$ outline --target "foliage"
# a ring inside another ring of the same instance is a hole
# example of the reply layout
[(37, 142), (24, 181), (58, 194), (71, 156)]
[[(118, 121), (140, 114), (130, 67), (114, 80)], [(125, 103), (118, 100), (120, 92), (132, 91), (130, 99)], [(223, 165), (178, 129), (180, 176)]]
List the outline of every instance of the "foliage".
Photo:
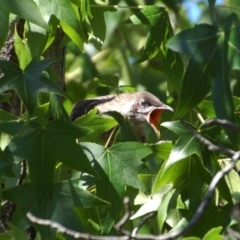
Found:
[[(145, 1), (145, 5), (137, 6), (144, 1), (55, 0), (35, 1), (1, 0), (0, 5), (0, 48), (5, 47), (6, 39), (13, 20), (16, 24), (14, 31), (14, 48), (18, 61), (0, 60), (0, 68), (3, 74), (0, 80), (0, 172), (2, 184), (2, 223), (9, 214), (8, 231), (0, 233), (0, 239), (27, 239), (25, 232), (32, 224), (25, 215), (30, 212), (37, 217), (54, 221), (65, 227), (76, 231), (99, 235), (119, 235), (113, 227), (124, 215), (123, 200), (125, 195), (130, 197), (130, 209), (135, 212), (125, 226), (130, 232), (136, 227), (144, 216), (154, 211), (157, 215), (138, 232), (157, 235), (178, 229), (187, 225), (204, 197), (212, 178), (229, 162), (227, 155), (210, 151), (198, 138), (183, 125), (182, 120), (186, 121), (198, 132), (217, 145), (235, 150), (239, 149), (239, 133), (227, 127), (222, 128), (216, 125), (205, 124), (206, 120), (213, 118), (225, 119), (237, 124), (239, 123), (240, 18), (238, 1), (228, 0), (224, 6), (215, 6), (215, 1), (210, 1), (206, 4), (201, 3), (202, 15), (195, 26), (186, 17), (184, 6), (176, 1)], [(136, 142), (128, 122), (120, 115), (114, 112), (110, 113), (108, 118), (97, 115), (95, 110), (71, 123), (68, 115), (74, 102), (87, 97), (111, 93), (130, 92), (143, 89), (151, 92), (176, 109), (174, 114), (164, 113), (162, 119), (161, 139), (166, 141), (158, 141), (150, 130), (148, 144)], [(230, 215), (233, 207), (239, 205), (240, 183), (237, 168), (231, 170), (229, 174), (219, 182), (214, 196), (199, 223), (184, 234), (184, 239), (222, 239), (229, 227), (239, 231), (239, 220)], [(68, 46), (66, 57), (66, 92), (59, 86), (59, 79), (49, 65), (61, 60), (58, 55), (50, 59), (44, 58), (44, 54), (54, 43), (58, 48)], [(60, 234), (48, 226), (33, 224), (37, 233), (35, 239), (71, 239), (67, 234)], [(119, 124), (120, 130), (111, 147), (106, 147), (99, 136)], [(13, 104), (12, 94), (16, 92), (21, 101), (20, 117), (7, 112), (4, 106)], [(63, 30), (64, 36), (61, 42), (54, 41), (59, 29)], [(17, 26), (20, 20), (24, 21), (22, 30)], [(10, 205), (10, 211), (4, 208), (10, 202), (17, 205)]]

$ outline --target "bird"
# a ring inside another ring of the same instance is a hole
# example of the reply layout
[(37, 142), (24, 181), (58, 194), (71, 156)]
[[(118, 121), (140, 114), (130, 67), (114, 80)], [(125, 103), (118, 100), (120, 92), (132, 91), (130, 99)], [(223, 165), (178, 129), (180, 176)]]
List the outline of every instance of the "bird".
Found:
[(159, 139), (160, 135), (159, 124), (162, 113), (164, 110), (173, 111), (171, 107), (163, 103), (154, 95), (146, 91), (141, 92), (129, 93), (124, 93), (116, 95), (109, 95), (86, 99), (80, 101), (75, 104), (72, 109), (70, 116), (71, 121), (74, 121), (78, 118), (88, 113), (88, 112), (96, 107), (99, 114), (103, 114), (111, 111), (115, 111), (121, 114), (123, 117), (128, 118), (131, 125), (134, 133), (138, 140), (144, 143), (146, 140), (144, 124), (150, 125), (156, 134)]

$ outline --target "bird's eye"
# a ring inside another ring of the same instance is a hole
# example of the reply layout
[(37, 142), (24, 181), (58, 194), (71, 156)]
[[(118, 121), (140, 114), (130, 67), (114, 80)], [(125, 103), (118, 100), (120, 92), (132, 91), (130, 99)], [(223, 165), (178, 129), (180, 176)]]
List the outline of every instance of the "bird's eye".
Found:
[(150, 103), (143, 99), (141, 101), (141, 105), (145, 107), (150, 106)]

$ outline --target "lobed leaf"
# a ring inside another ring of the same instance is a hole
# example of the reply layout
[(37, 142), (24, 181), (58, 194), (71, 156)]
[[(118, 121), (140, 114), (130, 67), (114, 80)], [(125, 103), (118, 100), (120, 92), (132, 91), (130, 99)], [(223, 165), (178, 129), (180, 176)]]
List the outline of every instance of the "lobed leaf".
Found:
[[(182, 81), (182, 85), (179, 97), (179, 102), (174, 117), (178, 118), (197, 105), (206, 95), (211, 89), (212, 84), (213, 102), (217, 117), (221, 119), (226, 119), (235, 122), (234, 115), (233, 116), (234, 111), (232, 95), (230, 88), (229, 74), (231, 69), (238, 68), (239, 64), (239, 58), (237, 57), (240, 50), (239, 39), (239, 20), (237, 14), (231, 14), (223, 23), (223, 25), (219, 27), (203, 24), (197, 25), (194, 28), (183, 31), (170, 39), (166, 46), (175, 51), (191, 56), (184, 76)], [(237, 136), (232, 131), (225, 129), (226, 132), (233, 144), (237, 144)], [(214, 71), (217, 67), (218, 70)]]
[(85, 115), (77, 119), (74, 123), (79, 126), (83, 127), (87, 127), (93, 130), (93, 132), (85, 136), (80, 140), (85, 141), (93, 142), (97, 143), (102, 141), (100, 140), (105, 140), (103, 135), (102, 137), (102, 133), (104, 135), (105, 132), (107, 132), (113, 128), (117, 125), (117, 122), (112, 118), (96, 115), (97, 109), (93, 109)]
[(146, 188), (137, 176), (140, 174), (150, 174), (150, 171), (141, 160), (152, 152), (150, 149), (142, 144), (137, 142), (127, 142), (125, 143), (118, 143), (107, 149), (99, 145), (91, 143), (81, 143), (90, 161), (94, 161), (94, 168), (100, 176), (100, 179), (96, 179), (96, 191), (98, 196), (111, 203), (111, 207), (97, 209), (99, 217), (99, 222), (101, 226), (101, 233), (108, 233), (111, 229), (122, 207), (122, 202), (125, 191), (125, 184), (144, 191)]
[(62, 91), (55, 82), (43, 76), (42, 73), (49, 65), (57, 61), (59, 59), (49, 59), (37, 62), (34, 58), (27, 67), (22, 71), (17, 65), (12, 62), (8, 61), (0, 60), (0, 69), (4, 72), (4, 76), (1, 80), (0, 85), (0, 93), (11, 89), (15, 89), (30, 114), (33, 114), (37, 103), (37, 92), (51, 92), (59, 94), (63, 96), (66, 96), (65, 92)]
[[(40, 206), (36, 204), (35, 195), (32, 189), (31, 184), (23, 184), (7, 190), (4, 190), (3, 195), (4, 199), (7, 199), (17, 204), (20, 211), (18, 211), (19, 217), (15, 224), (20, 225), (22, 220), (26, 217), (26, 213), (30, 211), (34, 215), (40, 218), (47, 219), (57, 222), (70, 229), (77, 231), (82, 231), (82, 225), (81, 221), (78, 217), (73, 208), (74, 207), (85, 207), (83, 208), (95, 207), (101, 205), (107, 205), (107, 203), (96, 197), (84, 190), (74, 186), (73, 182), (69, 181), (62, 181), (64, 182), (55, 183), (52, 187), (51, 191), (47, 194), (43, 202)], [(53, 239), (56, 232), (56, 230), (43, 226), (37, 226), (43, 239)]]
[[(80, 146), (76, 144), (76, 139), (90, 132), (90, 130), (86, 128), (80, 128), (62, 120), (53, 120), (45, 125), (41, 125), (30, 121), (29, 125), (25, 128), (23, 132), (13, 139), (8, 146), (8, 148), (12, 154), (16, 162), (27, 158), (29, 169), (29, 174), (33, 190), (36, 194), (38, 203), (42, 203), (51, 190), (53, 182), (53, 174), (57, 162), (62, 162), (68, 166), (80, 171), (87, 172), (91, 174), (96, 175)], [(6, 131), (3, 124), (0, 124), (0, 130), (2, 127)]]

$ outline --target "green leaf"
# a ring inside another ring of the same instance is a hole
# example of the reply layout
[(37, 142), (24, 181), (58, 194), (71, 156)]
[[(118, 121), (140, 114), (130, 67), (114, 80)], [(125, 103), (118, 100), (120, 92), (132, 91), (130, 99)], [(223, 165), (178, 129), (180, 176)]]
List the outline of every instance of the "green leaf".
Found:
[(23, 128), (24, 126), (24, 122), (22, 121), (5, 121), (1, 122), (0, 126), (0, 130), (3, 132), (8, 134), (9, 135), (14, 136), (20, 133), (20, 132)]
[(200, 142), (193, 133), (192, 133), (183, 125), (181, 121), (176, 121), (172, 122), (165, 122), (160, 125), (163, 126), (174, 132), (179, 135), (179, 139), (172, 150), (166, 165), (175, 163), (176, 162), (193, 154), (197, 154), (201, 157), (201, 144)]
[(83, 20), (84, 18), (85, 20), (86, 16), (88, 16), (92, 17), (91, 8), (91, 1), (87, 0), (81, 0), (81, 5), (80, 7)]
[(198, 106), (198, 109), (199, 107), (204, 117), (205, 118), (207, 119), (216, 117), (215, 111), (214, 110), (213, 103), (210, 101), (208, 101), (204, 100), (200, 102)]
[(171, 95), (175, 97), (176, 92), (178, 97), (179, 94), (181, 89), (181, 85), (184, 72), (184, 64), (182, 59), (179, 53), (175, 52), (170, 49), (167, 49), (164, 47), (160, 54), (162, 62), (164, 68), (164, 72), (165, 72), (168, 78), (168, 88), (171, 94)]
[[(138, 177), (140, 181), (144, 184), (147, 190), (146, 189), (145, 193), (148, 194), (151, 192), (152, 188), (152, 184), (155, 178), (155, 174), (153, 173), (149, 174), (138, 174)], [(131, 190), (130, 192), (132, 192)]]
[(84, 42), (88, 42), (82, 28), (82, 25), (77, 14), (77, 7), (75, 10), (74, 8), (68, 0), (42, 0), (38, 2), (40, 8), (44, 15), (45, 19), (49, 20), (52, 14), (53, 14), (60, 20), (60, 24), (62, 27), (64, 31), (74, 42), (78, 46), (81, 51), (84, 51), (83, 44)]
[(106, 36), (106, 25), (104, 15), (104, 13), (108, 10), (103, 8), (104, 9), (93, 7), (91, 8), (92, 14), (92, 18), (90, 19), (90, 23), (92, 32), (91, 34), (91, 38), (90, 38), (96, 48), (100, 50), (102, 46)]
[[(221, 119), (225, 119), (234, 123), (236, 123), (234, 112), (234, 107), (233, 98), (230, 86), (230, 79), (229, 75), (230, 73), (230, 69), (239, 64), (239, 57), (237, 57), (236, 52), (240, 52), (239, 39), (234, 35), (239, 34), (238, 27), (235, 26), (240, 24), (236, 14), (232, 14), (225, 22), (224, 28), (222, 33), (219, 38), (218, 43), (218, 48), (219, 48), (217, 56), (216, 68), (219, 70), (216, 72), (212, 88), (213, 102), (216, 113), (217, 118)], [(224, 128), (232, 143), (234, 148), (237, 149), (238, 147), (238, 137), (236, 132), (228, 128)]]
[(211, 87), (212, 74), (211, 72), (214, 67), (213, 67), (211, 62), (209, 62), (206, 66), (204, 62), (197, 62), (194, 58), (190, 58), (189, 62), (182, 81), (181, 91), (180, 91), (178, 104), (174, 115), (174, 119), (176, 119), (183, 115), (192, 108), (196, 106), (207, 94), (210, 91)]
[(28, 42), (26, 38), (20, 38), (16, 29), (15, 28), (14, 37), (14, 46), (16, 53), (17, 54), (20, 66), (21, 69), (25, 69), (27, 65), (31, 62), (32, 59), (29, 47), (28, 46)]
[(167, 212), (168, 212), (167, 216), (165, 220), (166, 224), (167, 224), (172, 228), (173, 228), (182, 220), (180, 219), (187, 217), (185, 216), (189, 214), (189, 212), (186, 208), (185, 204), (182, 202), (181, 195), (179, 195), (179, 193), (178, 189), (176, 189), (171, 197), (169, 202), (168, 203), (168, 207)]
[(5, 233), (0, 233), (0, 240), (16, 240), (16, 237), (15, 239), (10, 231)]
[(11, 165), (12, 163), (12, 159), (5, 153), (7, 152), (3, 152), (0, 148), (0, 172), (2, 172), (2, 169), (6, 167)]
[(31, 120), (40, 124), (45, 124), (52, 116), (48, 114), (49, 110), (49, 103), (47, 103), (42, 105), (41, 105), (35, 109), (35, 110), (32, 116), (31, 115)]
[(182, 239), (184, 240), (201, 240), (201, 238), (190, 236), (192, 237), (186, 237)]
[(0, 132), (0, 149), (6, 149), (4, 148), (8, 145), (12, 138), (11, 139), (11, 135), (10, 137), (9, 135), (2, 132)]
[[(61, 24), (61, 26), (66, 34), (70, 37), (71, 41), (72, 39), (73, 41), (79, 48), (83, 53), (84, 51), (84, 41), (83, 36), (79, 36), (79, 33), (74, 29), (63, 21), (59, 23)], [(81, 35), (83, 35), (82, 33)], [(80, 24), (79, 25), (80, 27)], [(86, 40), (85, 41), (86, 43)]]
[(159, 142), (159, 143), (148, 145), (159, 158), (166, 160), (168, 159), (171, 151), (173, 147), (173, 143), (171, 142)]
[[(172, 36), (173, 33), (171, 25), (166, 8), (163, 8), (155, 6), (144, 6), (143, 9), (137, 12), (129, 18), (130, 19), (125, 22), (127, 23), (140, 24), (144, 24), (151, 25), (151, 27), (147, 37), (146, 42), (144, 46), (140, 51), (138, 54), (139, 56), (137, 63), (140, 63), (144, 61), (154, 57), (159, 52), (162, 45), (164, 45), (167, 39)], [(171, 66), (173, 66), (171, 61)]]
[(54, 119), (60, 119), (68, 121), (70, 120), (69, 116), (64, 107), (62, 103), (62, 99), (57, 95), (53, 93), (51, 93), (50, 96), (49, 110), (48, 115), (49, 113), (50, 117), (54, 117)]
[[(148, 34), (145, 45), (144, 46), (137, 55), (140, 55), (136, 63), (140, 63), (144, 61), (152, 58), (155, 57), (160, 50), (161, 46), (167, 41), (167, 37), (169, 37), (168, 31), (172, 31), (172, 30), (169, 24), (168, 12), (161, 10), (162, 11), (158, 13), (159, 17), (156, 23), (152, 26)], [(158, 30), (161, 29), (161, 31)]]
[[(239, 35), (239, 20), (236, 14), (231, 14), (223, 23), (223, 25), (218, 27), (204, 24), (198, 25), (193, 28), (181, 32), (170, 39), (166, 46), (175, 51), (191, 56), (189, 63), (182, 82), (182, 86), (179, 98), (179, 103), (174, 117), (178, 118), (197, 105), (206, 95), (211, 89), (211, 84), (213, 78), (215, 80), (212, 87), (213, 97), (213, 102), (217, 117), (222, 119), (226, 119), (235, 122), (233, 115), (233, 104), (232, 95), (230, 88), (229, 74), (231, 69), (239, 69), (239, 55), (240, 49), (238, 37)], [(233, 144), (236, 142), (236, 134), (234, 135), (230, 130), (225, 130), (227, 134), (230, 138)], [(213, 70), (217, 68), (217, 72)]]
[(234, 111), (237, 117), (239, 117), (240, 113), (239, 115), (240, 111), (240, 98), (235, 96), (233, 98), (235, 107), (235, 111)]
[(116, 88), (114, 89), (119, 90), (119, 77), (110, 75), (98, 75), (98, 76), (93, 78), (88, 86), (88, 90), (91, 91), (91, 90), (97, 88), (95, 87), (99, 87)]
[(112, 75), (114, 76), (110, 75), (99, 75), (99, 76), (94, 78), (94, 81), (97, 81), (100, 87), (101, 86), (105, 86), (114, 88), (118, 88), (119, 84), (119, 77)]
[(23, 240), (28, 240), (28, 238), (25, 232), (21, 229), (10, 222), (7, 223), (8, 226), (11, 230), (11, 234), (13, 235), (14, 239)]
[[(239, 195), (240, 191), (239, 192), (240, 186), (240, 181), (238, 173), (233, 169), (225, 176), (225, 180), (227, 184), (231, 194), (234, 200), (238, 202)], [(219, 161), (221, 162), (220, 163), (221, 169), (229, 165), (229, 161), (227, 160), (223, 159)]]
[(216, 0), (208, 0), (209, 8), (213, 8), (215, 4)]
[[(46, 43), (47, 45), (47, 40), (49, 36), (49, 33), (44, 29), (35, 24), (31, 23), (27, 23), (25, 27), (26, 27), (25, 34), (25, 42), (27, 42), (27, 45), (31, 54), (32, 59), (33, 58), (37, 56), (39, 58), (42, 54), (44, 51)], [(50, 34), (54, 35), (54, 33), (52, 33)]]
[(6, 93), (4, 94), (0, 94), (0, 104), (1, 102), (5, 102), (9, 103), (9, 100), (11, 96), (11, 93)]
[(144, 6), (141, 10), (137, 12), (129, 18), (126, 22), (127, 23), (140, 24), (144, 24), (151, 25), (153, 26), (157, 24), (162, 13), (166, 11), (166, 8), (159, 7), (155, 6)]
[(178, 2), (177, 2), (174, 0), (161, 0), (164, 4), (174, 11), (176, 14), (177, 15), (179, 10), (179, 6)]
[(118, 123), (120, 127), (120, 134), (119, 139), (120, 137), (120, 142), (133, 141), (137, 141), (137, 139), (134, 133), (133, 132), (132, 125), (129, 121), (129, 120), (125, 118), (119, 113), (114, 111), (115, 112), (110, 112), (104, 113), (114, 118)]
[(86, 19), (89, 15), (90, 18), (92, 16), (91, 11), (91, 1), (89, 0), (71, 0), (71, 2), (72, 2), (78, 6), (80, 7), (80, 11), (82, 20)]
[[(184, 64), (181, 56), (180, 53), (175, 52), (168, 48), (166, 48), (165, 44), (163, 44), (162, 49), (159, 55), (161, 57), (161, 61), (163, 65), (164, 69), (164, 71), (168, 77), (168, 89), (170, 92), (173, 97), (178, 98), (179, 92), (180, 94), (182, 80), (184, 72)], [(169, 16), (168, 16), (166, 20), (167, 28), (168, 26), (168, 31), (166, 32), (166, 36), (164, 42), (165, 42), (174, 35)]]
[(172, 183), (176, 189), (182, 189), (184, 199), (202, 199), (203, 189), (206, 183), (209, 183), (211, 179), (211, 175), (209, 173), (205, 168), (200, 158), (196, 155), (192, 155), (188, 157), (179, 161), (169, 163), (168, 161), (163, 165), (156, 177), (153, 187), (153, 193), (156, 193), (160, 188), (166, 184)]
[(1, 0), (0, 7), (10, 12), (15, 14), (21, 18), (36, 24), (49, 31), (50, 29), (47, 23), (44, 19), (40, 9), (39, 8), (34, 1), (30, 0), (26, 1), (12, 0), (11, 1), (5, 0)]
[(136, 218), (140, 217), (148, 213), (150, 213), (158, 210), (158, 209), (162, 202), (164, 196), (168, 194), (172, 189), (172, 185), (170, 184), (166, 184), (168, 185), (163, 186), (158, 192), (150, 196), (149, 197), (147, 200), (134, 215), (132, 215), (130, 219), (132, 220)]
[[(70, 229), (77, 231), (82, 231), (82, 224), (80, 220), (76, 214), (73, 208), (76, 207), (82, 207), (86, 208), (95, 207), (101, 205), (107, 205), (107, 203), (98, 198), (94, 196), (88, 192), (73, 185), (72, 181), (65, 181), (63, 182), (53, 184), (51, 191), (47, 194), (45, 199), (40, 206), (36, 204), (35, 199), (34, 193), (32, 190), (31, 184), (23, 184), (15, 187), (8, 190), (3, 190), (3, 197), (8, 200), (14, 202), (18, 205), (20, 217), (17, 220), (15, 217), (15, 224), (20, 225), (22, 220), (26, 217), (26, 213), (30, 211), (34, 215), (40, 218), (49, 219), (58, 223)], [(48, 227), (44, 226), (37, 226), (40, 232), (42, 239), (53, 239), (56, 231)]]
[(225, 237), (221, 234), (219, 233), (222, 232), (222, 227), (217, 227), (215, 228), (214, 228), (208, 231), (205, 235), (203, 239), (204, 240), (213, 240), (211, 239), (217, 240), (221, 240)]
[[(204, 164), (204, 165), (208, 170), (213, 178), (221, 169), (221, 168), (218, 161), (219, 157), (220, 156), (216, 156), (213, 152), (211, 152), (205, 148), (204, 148), (202, 153), (202, 157)], [(221, 178), (217, 186), (221, 199), (225, 199), (227, 202), (232, 204), (233, 200), (230, 190), (225, 179), (226, 178)]]
[(0, 122), (1, 126), (0, 131), (0, 149), (4, 150), (11, 140), (12, 140), (13, 136), (20, 132), (23, 126), (23, 122), (19, 124), (19, 122), (18, 121), (14, 122), (13, 121), (17, 119), (16, 116), (12, 115), (9, 113), (2, 110), (0, 110)]
[(151, 150), (143, 144), (136, 142), (128, 142), (126, 143), (118, 143), (107, 149), (99, 145), (90, 143), (81, 143), (90, 161), (94, 161), (94, 168), (100, 176), (100, 179), (96, 179), (96, 191), (98, 196), (111, 203), (111, 205), (108, 209), (104, 208), (98, 209), (99, 218), (99, 222), (101, 226), (101, 233), (108, 233), (112, 227), (122, 207), (122, 203), (125, 191), (125, 184), (144, 191), (146, 188), (137, 176), (140, 174), (151, 174), (149, 170), (141, 160), (142, 159), (150, 154)]
[[(95, 207), (91, 208), (76, 207), (75, 210), (77, 214), (82, 221), (82, 223), (86, 232), (97, 235), (100, 233), (100, 225), (96, 222), (98, 219), (98, 212), (97, 212)], [(95, 219), (96, 221), (94, 221)]]
[[(93, 109), (85, 115), (77, 119), (74, 123), (79, 126), (86, 127), (87, 127), (93, 130), (93, 132), (81, 138), (82, 141), (86, 141), (98, 143), (98, 142), (101, 143), (103, 142), (101, 140), (105, 141), (104, 136), (101, 135), (113, 128), (117, 125), (117, 123), (113, 118), (96, 115), (97, 111), (97, 109)], [(95, 137), (98, 136), (99, 136), (99, 138)]]
[[(9, 12), (5, 10), (2, 8), (0, 8), (0, 27), (1, 31), (0, 38), (0, 49), (2, 49), (2, 45), (3, 47), (5, 40), (6, 42), (6, 38), (8, 33), (9, 28), (8, 30), (9, 24)], [(1, 2), (0, 5), (1, 7)]]
[(211, 26), (206, 24), (200, 24), (193, 27), (193, 28), (182, 31), (168, 40), (166, 46), (174, 51), (182, 53), (186, 55), (194, 57), (194, 58), (197, 62), (201, 62), (204, 60), (208, 60), (206, 64), (210, 63), (214, 57), (214, 53), (216, 52), (217, 48), (216, 44), (219, 36), (217, 35), (219, 34), (218, 30), (215, 26)]
[(238, 8), (239, 10), (240, 5), (238, 0), (230, 0), (226, 1), (224, 5), (226, 6), (226, 7), (223, 12), (224, 15), (223, 16), (225, 17), (233, 13), (233, 12), (239, 16), (240, 16), (239, 13)]
[[(192, 236), (192, 235), (202, 238), (200, 239), (205, 239), (203, 235), (207, 236), (207, 240), (208, 239), (219, 239), (220, 236), (215, 235), (219, 235), (219, 227), (223, 227), (222, 228), (222, 231), (224, 231), (230, 223), (231, 219), (229, 213), (230, 210), (231, 212), (232, 206), (233, 205), (229, 204), (224, 206), (216, 206), (212, 204), (210, 204), (210, 206), (205, 210), (203, 215), (201, 219), (199, 220), (198, 224), (194, 226), (186, 232), (185, 236)], [(211, 228), (216, 228), (218, 227), (214, 232), (210, 232)], [(216, 236), (216, 238), (215, 237), (211, 238), (208, 237), (208, 233), (210, 237), (211, 236)], [(192, 217), (192, 213), (188, 218), (188, 220)], [(176, 228), (180, 227), (184, 227), (180, 225)]]
[(168, 42), (166, 46), (174, 51), (181, 52), (187, 55), (192, 56), (189, 61), (186, 71), (183, 77), (182, 83), (181, 90), (179, 94), (179, 100), (177, 108), (174, 115), (175, 119), (186, 113), (190, 109), (196, 106), (206, 95), (210, 91), (211, 87), (211, 83), (213, 72), (215, 59), (214, 55), (217, 50), (216, 44), (217, 40), (217, 29), (214, 27), (202, 24), (203, 25), (198, 25), (191, 29), (183, 31), (171, 38)]
[[(38, 203), (42, 203), (50, 191), (53, 183), (53, 173), (57, 162), (62, 162), (68, 166), (80, 171), (87, 172), (91, 174), (96, 175), (80, 146), (76, 144), (76, 139), (90, 132), (90, 130), (86, 128), (80, 128), (70, 123), (59, 120), (54, 120), (44, 125), (40, 125), (31, 121), (25, 130), (21, 134), (14, 138), (8, 146), (8, 148), (13, 155), (15, 161), (27, 159), (29, 168), (29, 174), (32, 186), (37, 198)], [(0, 125), (0, 129), (5, 126)]]
[(0, 67), (4, 73), (4, 77), (1, 78), (0, 87), (0, 91), (3, 92), (12, 89), (16, 90), (16, 91), (26, 107), (29, 113), (31, 114), (34, 112), (37, 102), (37, 92), (53, 92), (65, 96), (67, 95), (60, 89), (56, 83), (42, 75), (42, 71), (48, 67), (51, 64), (57, 61), (59, 59), (49, 59), (38, 62), (34, 58), (31, 63), (24, 69), (26, 70), (21, 70), (17, 65), (12, 62), (8, 61), (0, 60)]
[(14, 114), (13, 116), (12, 114), (1, 109), (0, 110), (0, 123), (5, 122), (17, 120), (17, 118)]
[(170, 201), (172, 197), (175, 192), (175, 190), (171, 190), (171, 191), (164, 195), (162, 201), (162, 202), (158, 209), (158, 213), (157, 217), (159, 230), (162, 232), (163, 228), (165, 222), (169, 212), (170, 202)]

